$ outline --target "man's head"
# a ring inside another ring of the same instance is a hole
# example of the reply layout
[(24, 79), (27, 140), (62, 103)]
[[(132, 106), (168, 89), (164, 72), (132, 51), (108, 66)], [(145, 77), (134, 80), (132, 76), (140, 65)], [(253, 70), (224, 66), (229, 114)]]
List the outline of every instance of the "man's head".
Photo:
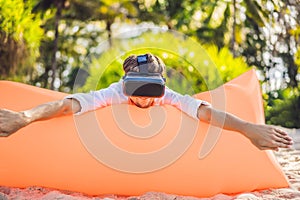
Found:
[[(152, 54), (148, 53), (149, 54), (142, 55), (136, 56), (138, 55), (132, 55), (125, 59), (123, 64), (123, 68), (125, 73), (124, 86), (124, 93), (129, 96), (130, 100), (137, 106), (142, 108), (146, 108), (152, 105), (154, 101), (154, 97), (149, 97), (147, 93), (156, 94), (164, 94), (164, 82), (162, 77), (165, 72), (165, 65), (162, 60), (158, 57)], [(146, 84), (142, 82), (137, 81), (140, 77), (144, 77), (140, 80), (149, 81), (158, 81), (158, 83)], [(125, 93), (132, 93), (130, 92), (138, 93), (138, 97), (136, 94), (131, 95)], [(143, 85), (140, 88), (139, 84)], [(162, 93), (158, 92), (162, 90)]]

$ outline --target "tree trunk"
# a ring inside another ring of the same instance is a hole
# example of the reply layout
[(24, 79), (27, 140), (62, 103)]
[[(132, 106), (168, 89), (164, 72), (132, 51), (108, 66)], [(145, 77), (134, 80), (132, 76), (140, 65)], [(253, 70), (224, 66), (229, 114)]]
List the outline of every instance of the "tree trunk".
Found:
[(232, 33), (232, 37), (230, 43), (230, 48), (232, 52), (234, 57), (236, 57), (236, 51), (235, 47), (236, 43), (236, 0), (233, 0), (233, 22)]
[(107, 20), (106, 25), (106, 30), (108, 34), (108, 37), (109, 47), (112, 47), (112, 33), (111, 28), (112, 22), (109, 20)]
[(58, 50), (58, 46), (59, 30), (58, 30), (60, 19), (61, 21), (62, 12), (64, 5), (65, 0), (57, 0), (55, 4), (57, 9), (55, 17), (55, 37), (53, 43), (54, 43), (53, 48), (53, 52), (51, 62), (52, 78), (51, 82), (50, 89), (54, 90), (54, 83), (56, 78), (57, 64), (56, 54)]

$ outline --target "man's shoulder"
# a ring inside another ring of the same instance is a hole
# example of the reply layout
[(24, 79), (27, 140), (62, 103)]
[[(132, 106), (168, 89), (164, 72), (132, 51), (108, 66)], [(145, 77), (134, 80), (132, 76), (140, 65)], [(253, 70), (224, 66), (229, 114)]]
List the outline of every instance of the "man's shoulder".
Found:
[(181, 94), (173, 90), (166, 86), (165, 89), (165, 94), (168, 95), (172, 94), (173, 95), (179, 95)]

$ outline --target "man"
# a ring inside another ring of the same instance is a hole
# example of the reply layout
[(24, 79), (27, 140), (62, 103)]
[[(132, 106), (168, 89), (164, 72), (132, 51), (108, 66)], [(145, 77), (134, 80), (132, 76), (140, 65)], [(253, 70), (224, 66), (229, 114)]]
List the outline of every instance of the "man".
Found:
[[(40, 105), (29, 110), (17, 112), (5, 109), (0, 109), (0, 136), (6, 137), (12, 134), (21, 128), (28, 125), (33, 122), (52, 118), (57, 116), (71, 114), (81, 114), (88, 111), (114, 104), (127, 103), (135, 105), (141, 108), (146, 108), (153, 106), (167, 104), (174, 106), (192, 117), (222, 128), (239, 132), (249, 139), (256, 147), (262, 150), (268, 150), (266, 149), (277, 150), (280, 148), (290, 148), (293, 142), (286, 132), (272, 126), (260, 124), (256, 124), (245, 121), (231, 114), (213, 108), (209, 103), (193, 98), (188, 95), (181, 95), (164, 86), (163, 75), (165, 71), (165, 65), (161, 59), (151, 54), (147, 54), (138, 56), (134, 55), (128, 57), (123, 64), (123, 68), (125, 72), (125, 76), (119, 82), (111, 84), (108, 88), (84, 94), (82, 93), (70, 95), (61, 100), (47, 103)], [(138, 91), (137, 87), (149, 86), (150, 88)], [(150, 93), (155, 90), (159, 92), (155, 94)], [(144, 85), (138, 83), (145, 83)]]

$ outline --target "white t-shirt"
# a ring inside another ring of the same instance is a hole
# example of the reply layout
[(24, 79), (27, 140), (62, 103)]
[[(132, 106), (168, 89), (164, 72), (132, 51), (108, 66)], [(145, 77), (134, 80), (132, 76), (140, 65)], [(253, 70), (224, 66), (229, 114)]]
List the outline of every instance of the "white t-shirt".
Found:
[[(80, 114), (103, 107), (115, 104), (124, 104), (129, 102), (129, 97), (124, 95), (123, 90), (123, 82), (122, 78), (119, 82), (113, 83), (108, 87), (97, 91), (92, 91), (88, 93), (80, 93), (69, 95), (64, 98), (72, 98), (78, 100), (81, 106), (81, 110), (75, 114)], [(192, 97), (188, 95), (182, 95), (166, 87), (165, 89), (165, 93), (162, 97), (154, 99), (153, 106), (156, 106), (166, 104), (171, 105), (179, 109), (195, 119), (198, 119), (197, 115), (197, 111), (200, 105), (209, 105), (209, 103)]]

